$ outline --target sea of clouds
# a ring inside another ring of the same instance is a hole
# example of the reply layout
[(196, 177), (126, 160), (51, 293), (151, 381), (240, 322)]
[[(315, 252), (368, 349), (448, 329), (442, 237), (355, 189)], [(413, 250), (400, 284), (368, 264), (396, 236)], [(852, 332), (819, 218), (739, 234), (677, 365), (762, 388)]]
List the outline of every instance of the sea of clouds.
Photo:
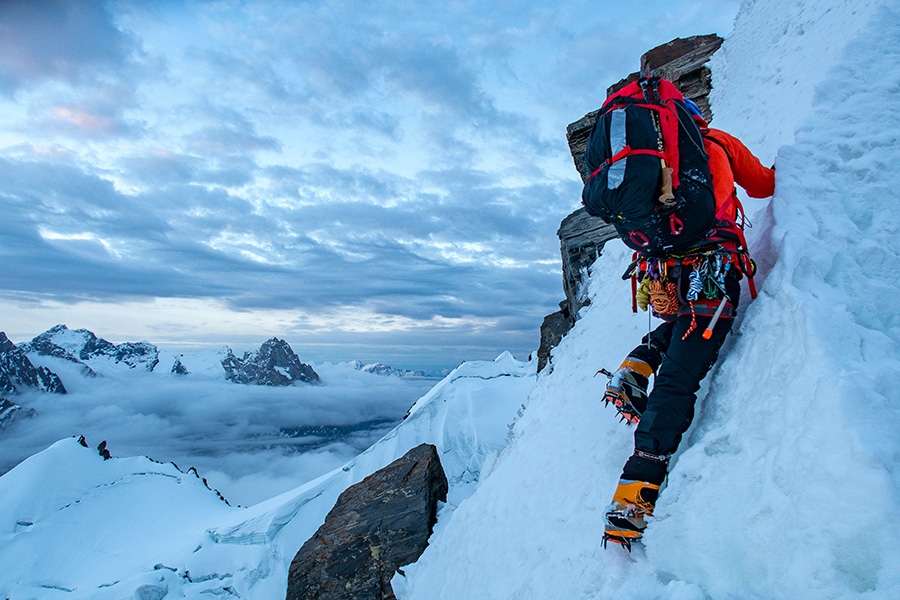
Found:
[(47, 365), (61, 376), (69, 392), (65, 395), (32, 392), (13, 399), (23, 407), (37, 411), (33, 418), (20, 418), (0, 431), (0, 473), (5, 473), (21, 461), (64, 437), (84, 435), (92, 447), (105, 440), (113, 456), (145, 455), (162, 462), (174, 462), (184, 470), (192, 466), (233, 504), (250, 505), (302, 484), (343, 465), (379, 439), (401, 421), (412, 404), (436, 383), (436, 379), (373, 375), (356, 369), (345, 363), (313, 364), (324, 385), (299, 384), (283, 388), (234, 384), (223, 379), (131, 371), (90, 378), (81, 375), (79, 366), (62, 360), (42, 357)]

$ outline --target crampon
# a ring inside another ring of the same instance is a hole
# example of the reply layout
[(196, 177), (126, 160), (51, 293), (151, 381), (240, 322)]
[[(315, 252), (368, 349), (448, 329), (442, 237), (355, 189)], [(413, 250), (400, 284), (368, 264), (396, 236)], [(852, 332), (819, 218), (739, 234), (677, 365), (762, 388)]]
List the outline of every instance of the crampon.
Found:
[(638, 542), (641, 538), (640, 533), (632, 538), (630, 533), (623, 535), (619, 535), (613, 532), (605, 532), (601, 542), (603, 548), (607, 549), (610, 542), (620, 545), (629, 552), (631, 552), (634, 543)]
[(647, 518), (652, 516), (655, 503), (660, 486), (645, 482), (620, 480), (612, 503), (607, 509), (605, 516), (605, 527), (601, 545), (606, 549), (609, 541), (620, 545), (630, 552), (634, 543), (640, 540), (647, 525)]
[(641, 540), (644, 528), (646, 527), (642, 517), (638, 523), (633, 511), (628, 511), (625, 507), (619, 506), (619, 510), (612, 510), (606, 513), (605, 520), (606, 524), (604, 533), (601, 543), (605, 550), (610, 542), (620, 545), (631, 553), (633, 544)]
[(630, 390), (632, 395), (636, 396), (640, 395), (646, 398), (646, 392), (638, 386), (635, 382), (624, 380), (616, 377), (616, 374), (611, 373), (606, 369), (602, 367), (595, 375), (604, 374), (610, 381), (604, 395), (603, 400), (606, 405), (612, 404), (616, 409), (622, 421), (630, 425), (639, 423), (641, 415), (632, 403), (626, 388)]

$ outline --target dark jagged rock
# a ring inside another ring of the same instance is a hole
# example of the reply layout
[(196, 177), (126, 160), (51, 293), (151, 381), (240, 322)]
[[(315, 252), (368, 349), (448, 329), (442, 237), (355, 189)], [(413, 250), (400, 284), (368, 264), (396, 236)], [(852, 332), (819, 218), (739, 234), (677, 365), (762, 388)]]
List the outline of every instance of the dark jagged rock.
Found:
[(289, 386), (297, 382), (310, 383), (321, 383), (320, 378), (312, 367), (302, 362), (286, 341), (273, 337), (262, 344), (258, 351), (251, 353), (245, 353), (242, 359), (239, 359), (229, 350), (221, 362), (226, 373), (226, 378), (236, 383), (276, 386)]
[(576, 168), (583, 182), (586, 181), (590, 174), (584, 160), (585, 151), (588, 139), (597, 120), (599, 112), (599, 109), (589, 113), (577, 121), (567, 126), (567, 139), (571, 155), (572, 155)]
[(172, 367), (170, 372), (174, 374), (182, 375), (186, 375), (190, 374), (189, 370), (187, 369), (181, 361), (180, 358), (176, 357), (175, 361)]
[(301, 548), (291, 563), (286, 600), (370, 600), (395, 599), (390, 582), (398, 568), (416, 561), (424, 550), (436, 520), (437, 501), (445, 501), (449, 486), (435, 446), (422, 444), (391, 464), (344, 491), (320, 528)]
[(226, 378), (233, 381), (239, 376), (242, 365), (242, 360), (235, 356), (232, 350), (226, 346), (222, 350), (219, 355), (225, 354), (224, 355), (220, 362), (226, 374)]
[(139, 342), (126, 342), (115, 346), (115, 351), (113, 355), (117, 363), (123, 363), (129, 365), (132, 369), (142, 365), (149, 371), (153, 370), (159, 362), (157, 347), (145, 341)]
[(563, 272), (563, 286), (566, 297), (566, 309), (573, 321), (582, 307), (588, 304), (587, 291), (584, 286), (590, 267), (600, 255), (606, 242), (616, 237), (615, 227), (589, 215), (583, 207), (568, 216), (563, 220), (557, 233), (561, 243), (561, 253)]
[(0, 394), (8, 394), (15, 393), (16, 389), (8, 375), (0, 369)]
[(141, 367), (151, 372), (159, 362), (157, 347), (147, 342), (127, 342), (117, 345), (97, 336), (92, 332), (85, 329), (69, 330), (66, 325), (60, 324), (41, 334), (24, 346), (27, 352), (35, 352), (41, 355), (61, 358), (82, 365), (85, 375), (97, 375), (85, 362), (104, 356), (118, 364), (126, 364), (130, 369)]
[(568, 310), (565, 306), (566, 302), (561, 302), (561, 310), (546, 316), (543, 321), (540, 330), (540, 345), (538, 351), (538, 363), (537, 368), (538, 372), (542, 371), (549, 363), (551, 350), (558, 345), (564, 336), (571, 330), (574, 321), (570, 317)]
[(21, 392), (25, 389), (36, 389), (41, 391), (65, 394), (66, 390), (61, 380), (55, 373), (44, 367), (35, 367), (29, 359), (25, 351), (10, 341), (4, 332), (0, 332), (0, 392), (5, 393)]
[[(541, 342), (538, 354), (538, 370), (545, 368), (548, 363), (551, 351), (574, 324), (580, 309), (588, 303), (583, 284), (589, 273), (589, 267), (600, 254), (605, 243), (616, 236), (613, 227), (598, 219), (590, 217), (582, 208), (565, 217), (557, 233), (560, 239), (563, 268), (563, 286), (567, 299), (560, 304), (562, 310), (546, 317), (541, 329)], [(714, 34), (677, 39), (648, 51), (641, 57), (641, 72), (633, 73), (608, 88), (607, 97), (638, 78), (654, 71), (660, 76), (673, 81), (683, 94), (698, 104), (707, 120), (713, 119), (708, 98), (711, 88), (711, 71), (706, 65), (712, 55), (721, 46), (723, 39)], [(584, 161), (585, 147), (599, 113), (599, 109), (589, 113), (567, 127), (567, 139), (576, 169), (584, 182), (590, 175)]]
[(711, 88), (711, 72), (706, 64), (723, 43), (724, 39), (714, 34), (708, 34), (676, 39), (655, 48), (644, 54), (641, 59), (641, 72), (646, 75), (654, 71), (660, 76), (673, 82), (685, 96), (693, 100), (701, 109), (706, 120), (712, 121), (712, 114), (708, 98)]

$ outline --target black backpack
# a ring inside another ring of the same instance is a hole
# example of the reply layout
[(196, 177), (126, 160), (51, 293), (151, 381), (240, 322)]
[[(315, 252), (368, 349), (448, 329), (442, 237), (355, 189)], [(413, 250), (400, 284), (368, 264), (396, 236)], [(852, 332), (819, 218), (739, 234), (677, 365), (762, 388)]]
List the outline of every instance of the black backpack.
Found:
[(708, 163), (701, 133), (680, 92), (667, 80), (651, 77), (628, 84), (604, 103), (586, 146), (585, 161), (591, 173), (585, 184), (582, 199), (588, 213), (614, 225), (618, 234), (628, 246), (644, 255), (661, 257), (684, 252), (702, 245), (716, 227), (716, 205)]

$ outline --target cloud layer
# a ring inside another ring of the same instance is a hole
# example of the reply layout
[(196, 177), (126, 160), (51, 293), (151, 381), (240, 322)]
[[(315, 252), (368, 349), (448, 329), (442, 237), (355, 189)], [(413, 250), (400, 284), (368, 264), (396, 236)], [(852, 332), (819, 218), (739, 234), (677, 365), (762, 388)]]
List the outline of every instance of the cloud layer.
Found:
[(44, 359), (61, 375), (69, 391), (66, 395), (34, 393), (15, 398), (21, 405), (37, 411), (37, 417), (18, 420), (0, 435), (0, 474), (64, 437), (84, 435), (93, 448), (105, 439), (111, 452), (117, 456), (146, 455), (165, 462), (174, 461), (183, 470), (193, 466), (233, 503), (248, 505), (271, 497), (339, 467), (363, 451), (398, 424), (411, 405), (437, 382), (368, 374), (342, 364), (314, 365), (325, 385), (278, 388), (237, 384), (195, 375), (184, 377), (163, 373), (138, 373), (130, 370), (118, 375), (85, 379), (77, 367), (60, 359)]

